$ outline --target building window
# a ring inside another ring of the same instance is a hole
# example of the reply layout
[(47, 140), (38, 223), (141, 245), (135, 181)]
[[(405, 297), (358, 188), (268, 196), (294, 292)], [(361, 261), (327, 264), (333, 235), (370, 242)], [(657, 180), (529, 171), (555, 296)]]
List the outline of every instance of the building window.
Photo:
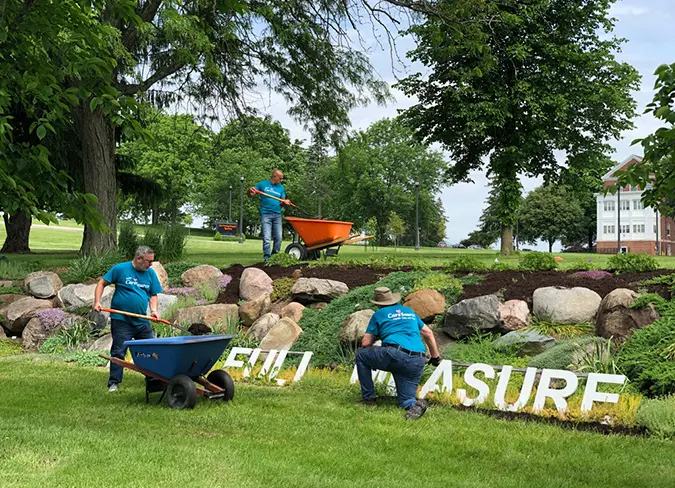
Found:
[(644, 209), (643, 202), (640, 200), (633, 200), (633, 209), (636, 210), (640, 210)]
[(644, 233), (645, 231), (645, 225), (643, 224), (634, 224), (633, 227), (633, 232), (636, 233)]
[(637, 186), (630, 186), (630, 191), (639, 191), (639, 187)]
[(611, 235), (615, 233), (615, 226), (613, 225), (604, 225), (603, 228), (603, 234), (606, 235)]
[(622, 200), (621, 203), (621, 210), (630, 210), (630, 201), (628, 200)]
[(604, 201), (604, 211), (614, 211), (615, 209), (615, 202), (611, 200), (609, 201)]
[(657, 234), (657, 224), (654, 224), (653, 229), (654, 229), (653, 232), (655, 234)]
[(670, 236), (670, 223), (667, 223), (666, 228), (666, 236)]
[(629, 234), (630, 232), (630, 224), (622, 224), (621, 227), (621, 234)]

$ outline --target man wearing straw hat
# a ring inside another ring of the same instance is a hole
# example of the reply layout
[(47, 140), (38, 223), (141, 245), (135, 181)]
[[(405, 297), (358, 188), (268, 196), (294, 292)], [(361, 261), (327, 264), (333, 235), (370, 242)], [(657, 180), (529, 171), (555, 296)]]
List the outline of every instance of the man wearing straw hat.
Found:
[[(406, 419), (415, 420), (421, 417), (427, 409), (427, 402), (416, 398), (417, 390), (426, 360), (425, 349), (422, 339), (428, 345), (431, 356), (429, 362), (437, 367), (441, 360), (433, 332), (422, 321), (412, 309), (399, 304), (401, 295), (385, 287), (379, 287), (374, 290), (374, 300), (370, 301), (381, 308), (371, 318), (362, 342), (362, 348), (357, 351), (356, 356), (357, 371), (362, 393), (362, 399), (359, 403), (366, 405), (376, 405), (376, 397), (372, 375), (373, 370), (378, 370), (391, 372), (395, 381), (398, 399), (398, 405), (406, 410)], [(378, 338), (382, 341), (382, 346), (372, 346)]]
[[(268, 261), (270, 257), (280, 251), (282, 243), (282, 229), (281, 204), (289, 205), (290, 201), (286, 199), (285, 187), (281, 184), (284, 178), (283, 172), (276, 168), (272, 173), (270, 179), (260, 182), (253, 187), (249, 188), (247, 195), (251, 197), (256, 194), (256, 191), (266, 194), (260, 196), (260, 209), (262, 229), (262, 243), (264, 262)], [(270, 250), (270, 239), (273, 239), (273, 246)], [(276, 198), (271, 198), (265, 195), (270, 195)]]

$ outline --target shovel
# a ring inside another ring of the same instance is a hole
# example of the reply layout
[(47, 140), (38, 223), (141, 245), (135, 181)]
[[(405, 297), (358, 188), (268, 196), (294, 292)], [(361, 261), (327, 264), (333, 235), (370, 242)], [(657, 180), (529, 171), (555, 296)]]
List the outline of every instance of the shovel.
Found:
[(294, 204), (288, 200), (285, 200), (274, 196), (263, 192), (254, 188), (253, 193), (262, 195), (272, 199), (277, 200), (281, 202), (285, 202), (288, 201), (290, 206), (294, 208), (310, 218), (315, 218), (315, 216), (309, 213), (298, 207)]
[(154, 318), (150, 316), (142, 315), (124, 311), (102, 307), (101, 311), (123, 315), (131, 317), (139, 318), (161, 323), (172, 326), (176, 329), (181, 331), (189, 335), (195, 335), (187, 329), (186, 329), (178, 325), (166, 320), (159, 318)]

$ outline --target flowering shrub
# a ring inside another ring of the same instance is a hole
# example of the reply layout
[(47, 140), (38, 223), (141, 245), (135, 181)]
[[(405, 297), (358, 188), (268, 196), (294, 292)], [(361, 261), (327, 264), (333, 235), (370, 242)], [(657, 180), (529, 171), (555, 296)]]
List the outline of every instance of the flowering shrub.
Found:
[(169, 287), (164, 290), (164, 293), (178, 296), (183, 297), (190, 297), (199, 298), (199, 292), (195, 288), (191, 287)]
[(46, 329), (51, 330), (56, 328), (69, 326), (74, 321), (74, 316), (65, 312), (59, 308), (52, 308), (48, 309), (39, 310), (35, 315)]
[(223, 291), (232, 280), (232, 277), (229, 275), (224, 275), (219, 279), (218, 283), (218, 287), (219, 291)]
[(586, 278), (597, 279), (601, 279), (607, 277), (612, 276), (612, 273), (602, 270), (592, 270), (590, 271), (580, 271), (573, 274), (574, 277)]

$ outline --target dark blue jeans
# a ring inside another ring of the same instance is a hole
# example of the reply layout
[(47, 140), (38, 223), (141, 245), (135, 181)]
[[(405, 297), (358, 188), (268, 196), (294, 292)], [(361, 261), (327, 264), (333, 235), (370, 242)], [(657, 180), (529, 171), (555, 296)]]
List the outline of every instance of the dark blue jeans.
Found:
[[(282, 245), (282, 219), (281, 214), (261, 214), (262, 230), (263, 250), (264, 260), (267, 261), (270, 257), (272, 255), (279, 253)], [(270, 253), (270, 240), (273, 239), (273, 247)]]
[(412, 356), (393, 348), (374, 346), (356, 350), (356, 365), (363, 399), (374, 399), (376, 395), (372, 375), (373, 370), (388, 371), (392, 373), (396, 386), (399, 407), (407, 409), (415, 405), (417, 390), (426, 360), (424, 357)]
[[(136, 326), (124, 321), (112, 319), (111, 324), (112, 343), (110, 356), (124, 360), (128, 348), (124, 346), (124, 342), (133, 339), (148, 339), (154, 337), (154, 333), (149, 323), (142, 325)], [(121, 383), (123, 375), (123, 367), (110, 362), (110, 375), (108, 385)]]

